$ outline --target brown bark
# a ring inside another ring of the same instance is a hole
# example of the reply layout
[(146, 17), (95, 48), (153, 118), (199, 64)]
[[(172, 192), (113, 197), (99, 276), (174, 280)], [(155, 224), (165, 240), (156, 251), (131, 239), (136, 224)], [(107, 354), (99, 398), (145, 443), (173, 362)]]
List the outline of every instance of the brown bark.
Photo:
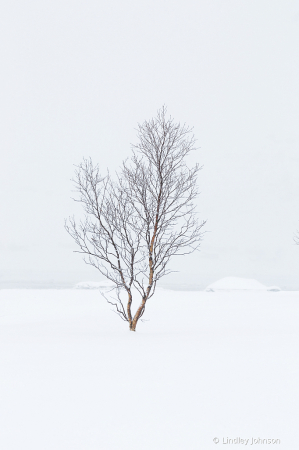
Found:
[[(154, 272), (153, 267), (152, 254), (156, 235), (158, 226), (158, 214), (157, 214), (154, 228), (154, 232), (151, 241), (151, 243), (149, 251), (149, 265), (150, 269), (149, 278), (149, 282), (146, 293), (146, 296), (144, 297), (143, 298), (140, 306), (136, 312), (134, 318), (129, 322), (130, 324), (130, 330), (132, 331), (136, 331), (136, 329), (137, 323), (141, 315), (141, 314), (145, 307), (146, 302), (148, 298), (152, 287)], [(159, 205), (158, 203), (158, 207), (159, 209)], [(160, 199), (160, 194), (159, 197)]]
[(146, 301), (146, 298), (143, 298), (142, 302), (140, 306), (136, 312), (132, 322), (131, 322), (130, 326), (130, 330), (132, 331), (136, 331), (136, 329), (137, 323), (139, 319), (143, 309), (144, 309)]
[(131, 330), (132, 323), (131, 305), (132, 303), (132, 295), (130, 291), (128, 293), (128, 299), (127, 310), (127, 314), (130, 328)]

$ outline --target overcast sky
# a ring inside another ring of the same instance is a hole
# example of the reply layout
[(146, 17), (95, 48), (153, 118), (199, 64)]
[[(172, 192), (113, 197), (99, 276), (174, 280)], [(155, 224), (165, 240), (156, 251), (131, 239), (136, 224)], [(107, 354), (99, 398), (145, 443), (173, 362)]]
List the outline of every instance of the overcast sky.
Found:
[(299, 224), (299, 0), (197, 0), (171, 1), (27, 0), (2, 2), (0, 13), (1, 79), (1, 161), (0, 170), (1, 234), (0, 283), (9, 280), (96, 280), (101, 278), (94, 269), (84, 265), (80, 255), (71, 253), (76, 247), (63, 228), (64, 218), (79, 210), (71, 199), (73, 165), (79, 163), (83, 156), (90, 156), (104, 168), (116, 169), (131, 152), (130, 144), (135, 142), (135, 125), (153, 116), (164, 103), (174, 119), (192, 126), (200, 148), (192, 159), (204, 166), (199, 178), (201, 194), (197, 204), (200, 217), (208, 220), (201, 252), (188, 257), (177, 258), (173, 267), (181, 271), (164, 282), (187, 283), (203, 285), (225, 276), (239, 276), (257, 279), (266, 284), (299, 289), (299, 246), (294, 245), (293, 236)]

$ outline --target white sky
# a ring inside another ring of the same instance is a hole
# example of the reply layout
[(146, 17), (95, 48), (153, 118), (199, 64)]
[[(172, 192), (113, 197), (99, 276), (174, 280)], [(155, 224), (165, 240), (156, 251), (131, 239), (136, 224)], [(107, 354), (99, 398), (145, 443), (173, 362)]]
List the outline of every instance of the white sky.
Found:
[(9, 279), (70, 279), (77, 281), (100, 278), (93, 268), (88, 269), (77, 255), (71, 252), (76, 248), (63, 228), (64, 218), (79, 209), (70, 199), (73, 164), (78, 164), (84, 156), (90, 156), (106, 170), (117, 168), (123, 159), (130, 156), (130, 142), (134, 142), (136, 123), (152, 117), (164, 103), (175, 120), (192, 125), (200, 148), (192, 160), (204, 165), (199, 181), (201, 193), (198, 203), (201, 218), (208, 219), (201, 253), (175, 260), (174, 268), (181, 270), (164, 282), (207, 284), (227, 275), (255, 278), (264, 283), (299, 289), (299, 248), (293, 244), (293, 234), (299, 226), (299, 50), (299, 1), (256, 0), (112, 1), (71, 0), (33, 1), (3, 1), (0, 9), (1, 93), (1, 131), (0, 200), (1, 204), (0, 239), (0, 282)]

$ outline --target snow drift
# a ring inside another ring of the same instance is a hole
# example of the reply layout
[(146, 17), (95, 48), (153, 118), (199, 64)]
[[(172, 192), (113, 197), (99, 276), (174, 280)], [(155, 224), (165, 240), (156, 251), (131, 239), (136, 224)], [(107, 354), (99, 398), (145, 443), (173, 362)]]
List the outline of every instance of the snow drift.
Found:
[(254, 279), (250, 279), (235, 277), (225, 277), (209, 285), (205, 290), (207, 292), (221, 291), (230, 290), (243, 290), (248, 291), (246, 290), (261, 291), (280, 291), (280, 288), (276, 286), (272, 286), (268, 287)]
[(105, 289), (112, 289), (115, 285), (109, 280), (105, 280), (103, 281), (97, 282), (89, 281), (81, 282), (77, 283), (74, 287), (76, 289), (96, 289), (100, 290)]

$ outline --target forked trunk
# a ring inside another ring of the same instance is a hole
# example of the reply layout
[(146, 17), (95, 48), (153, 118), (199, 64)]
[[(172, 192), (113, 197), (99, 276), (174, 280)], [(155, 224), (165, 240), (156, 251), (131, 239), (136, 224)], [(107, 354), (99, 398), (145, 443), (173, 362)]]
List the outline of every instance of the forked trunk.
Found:
[(140, 317), (145, 306), (146, 300), (146, 298), (143, 298), (140, 306), (136, 312), (134, 317), (130, 324), (130, 330), (132, 331), (136, 331), (136, 329), (137, 323)]
[[(144, 310), (146, 302), (150, 294), (150, 292), (152, 288), (154, 272), (153, 267), (152, 252), (153, 254), (154, 243), (157, 231), (158, 225), (158, 214), (157, 212), (156, 218), (153, 236), (152, 235), (151, 243), (149, 251), (149, 266), (150, 270), (149, 275), (149, 282), (145, 295), (142, 299), (141, 305), (140, 306), (136, 312), (134, 318), (130, 320), (129, 319), (130, 330), (132, 331), (136, 331), (136, 329), (137, 323)], [(161, 190), (159, 194), (158, 205), (158, 209), (159, 211), (159, 206), (161, 194)]]

